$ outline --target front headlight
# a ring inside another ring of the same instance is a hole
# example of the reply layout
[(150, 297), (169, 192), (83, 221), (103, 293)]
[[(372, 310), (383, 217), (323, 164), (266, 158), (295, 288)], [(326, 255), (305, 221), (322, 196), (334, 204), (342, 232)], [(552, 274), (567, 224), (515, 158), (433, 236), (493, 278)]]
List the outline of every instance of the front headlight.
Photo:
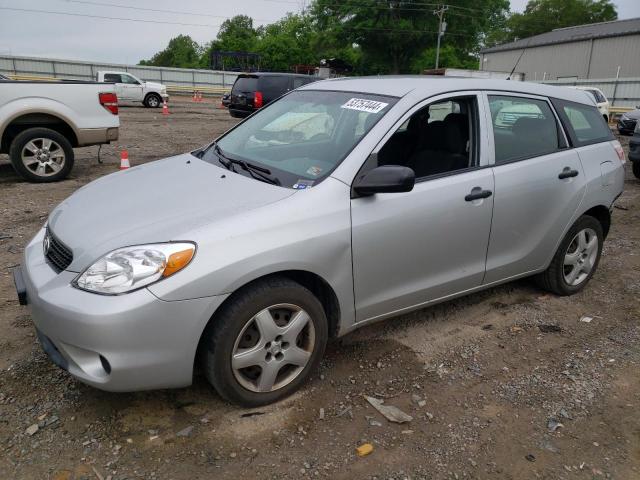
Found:
[(174, 274), (188, 265), (195, 254), (195, 244), (184, 242), (170, 243), (143, 245), (127, 247), (112, 251), (96, 261), (74, 280), (73, 285), (80, 289), (103, 294), (119, 294), (129, 292), (149, 285)]

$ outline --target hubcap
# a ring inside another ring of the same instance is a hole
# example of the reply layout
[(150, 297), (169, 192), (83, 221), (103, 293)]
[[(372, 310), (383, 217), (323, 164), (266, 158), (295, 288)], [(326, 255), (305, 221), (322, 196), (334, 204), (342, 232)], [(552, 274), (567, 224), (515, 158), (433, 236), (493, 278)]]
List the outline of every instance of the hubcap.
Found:
[(21, 160), (25, 167), (35, 174), (39, 176), (45, 177), (54, 175), (60, 171), (63, 167), (66, 159), (64, 151), (58, 143), (48, 138), (37, 138), (28, 142), (23, 148), (21, 154)]
[(576, 286), (582, 283), (588, 277), (594, 266), (597, 258), (598, 250), (598, 238), (594, 230), (590, 228), (586, 228), (577, 233), (570, 243), (564, 258), (563, 272), (566, 283), (571, 286)]
[(153, 96), (151, 96), (148, 101), (150, 106), (153, 107), (157, 107), (159, 104), (157, 97)]
[(277, 390), (289, 384), (304, 370), (312, 355), (315, 343), (315, 330), (313, 321), (307, 312), (297, 305), (289, 304), (277, 304), (260, 311), (246, 323), (235, 342), (231, 362), (234, 377), (246, 389), (255, 392), (268, 392)]

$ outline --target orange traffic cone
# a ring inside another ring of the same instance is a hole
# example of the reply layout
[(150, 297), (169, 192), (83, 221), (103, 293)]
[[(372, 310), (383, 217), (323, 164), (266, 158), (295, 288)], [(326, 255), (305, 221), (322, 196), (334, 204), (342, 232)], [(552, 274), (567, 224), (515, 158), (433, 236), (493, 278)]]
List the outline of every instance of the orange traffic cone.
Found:
[(198, 101), (197, 92), (196, 93), (195, 90), (192, 98), (192, 102), (196, 102)]
[(168, 106), (166, 101), (164, 101), (163, 104), (162, 111), (162, 115), (169, 115), (169, 111)]
[(129, 168), (130, 168), (130, 164), (128, 156), (128, 151), (126, 150), (121, 150), (121, 155), (120, 170), (125, 170)]
[(202, 102), (203, 101), (202, 94), (201, 92), (198, 92), (198, 102)]

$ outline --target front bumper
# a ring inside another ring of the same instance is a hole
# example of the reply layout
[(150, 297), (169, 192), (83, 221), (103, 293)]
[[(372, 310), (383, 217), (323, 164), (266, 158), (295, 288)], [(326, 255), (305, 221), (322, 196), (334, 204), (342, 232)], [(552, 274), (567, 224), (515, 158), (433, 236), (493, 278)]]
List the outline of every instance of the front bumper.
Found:
[(26, 248), (22, 274), (26, 298), (42, 347), (54, 362), (85, 383), (107, 391), (130, 391), (188, 386), (191, 382), (196, 351), (202, 331), (214, 312), (227, 296), (220, 296), (168, 302), (158, 299), (147, 288), (119, 296), (109, 296), (90, 293), (72, 287), (71, 282), (78, 274), (66, 271), (58, 274), (46, 261), (41, 247), (44, 230), (41, 230)]

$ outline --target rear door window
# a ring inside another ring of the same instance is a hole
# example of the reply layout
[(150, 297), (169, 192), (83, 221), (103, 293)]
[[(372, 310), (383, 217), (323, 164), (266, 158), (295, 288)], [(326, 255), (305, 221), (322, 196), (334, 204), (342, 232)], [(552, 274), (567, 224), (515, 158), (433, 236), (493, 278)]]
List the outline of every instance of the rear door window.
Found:
[(614, 137), (609, 127), (596, 107), (562, 100), (555, 99), (553, 102), (567, 130), (574, 146), (581, 146), (613, 140)]
[(122, 83), (121, 79), (121, 75), (119, 74), (106, 73), (105, 75), (104, 73), (104, 81), (107, 82), (118, 83)]
[(232, 88), (233, 93), (240, 92), (246, 93), (253, 92), (257, 90), (258, 81), (258, 77), (238, 77)]
[(495, 163), (500, 164), (553, 153), (559, 149), (561, 144), (556, 119), (550, 106), (547, 101), (522, 97), (489, 95), (489, 102), (493, 126), (495, 153)]

